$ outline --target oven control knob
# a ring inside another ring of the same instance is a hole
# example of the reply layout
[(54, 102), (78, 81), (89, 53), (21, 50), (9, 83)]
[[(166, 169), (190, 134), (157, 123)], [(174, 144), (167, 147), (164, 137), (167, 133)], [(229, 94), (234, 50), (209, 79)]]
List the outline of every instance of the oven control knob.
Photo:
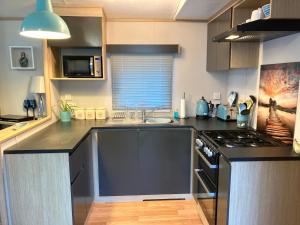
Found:
[(196, 139), (196, 142), (197, 144), (200, 148), (203, 147), (204, 144), (203, 143), (200, 139)]
[(208, 147), (204, 147), (204, 153), (205, 151), (206, 155), (210, 155), (209, 154), (210, 151)]

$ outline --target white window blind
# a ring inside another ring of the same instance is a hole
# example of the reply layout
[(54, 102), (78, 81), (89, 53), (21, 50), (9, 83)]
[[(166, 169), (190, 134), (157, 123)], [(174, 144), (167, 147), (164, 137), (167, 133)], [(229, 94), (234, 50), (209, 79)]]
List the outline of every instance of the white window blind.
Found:
[(173, 65), (173, 55), (112, 55), (111, 58), (112, 80), (113, 110), (129, 108), (135, 109), (142, 108), (154, 108), (171, 109), (172, 105), (172, 87)]

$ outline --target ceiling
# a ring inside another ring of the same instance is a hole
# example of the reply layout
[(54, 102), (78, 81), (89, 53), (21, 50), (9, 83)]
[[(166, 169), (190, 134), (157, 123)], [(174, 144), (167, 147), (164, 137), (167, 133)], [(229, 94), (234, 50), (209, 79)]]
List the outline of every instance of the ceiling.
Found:
[[(53, 3), (68, 4), (98, 5), (104, 8), (105, 13), (109, 19), (128, 19), (171, 20), (175, 18), (178, 19), (188, 19), (199, 20), (206, 19), (224, 6), (224, 5), (231, 0), (52, 0)], [(35, 0), (1, 0), (0, 17), (24, 17), (30, 12), (34, 10), (35, 4)]]
[(176, 17), (176, 19), (191, 20), (206, 20), (213, 15), (231, 1), (229, 0), (187, 0), (186, 2), (179, 12)]

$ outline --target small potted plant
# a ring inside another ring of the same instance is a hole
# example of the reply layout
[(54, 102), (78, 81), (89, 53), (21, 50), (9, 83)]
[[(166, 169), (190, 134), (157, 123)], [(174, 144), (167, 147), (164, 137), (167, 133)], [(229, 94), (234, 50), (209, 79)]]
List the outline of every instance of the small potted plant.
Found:
[(74, 110), (72, 106), (66, 102), (64, 101), (60, 101), (60, 118), (61, 122), (71, 122), (72, 117), (72, 113)]

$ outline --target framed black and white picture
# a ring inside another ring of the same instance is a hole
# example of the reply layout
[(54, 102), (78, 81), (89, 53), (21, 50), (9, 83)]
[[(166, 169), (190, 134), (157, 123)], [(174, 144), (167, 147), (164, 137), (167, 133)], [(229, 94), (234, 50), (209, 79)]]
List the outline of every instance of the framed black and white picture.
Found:
[(11, 69), (16, 70), (34, 70), (35, 68), (34, 56), (33, 51), (33, 47), (31, 46), (9, 46), (10, 54)]

